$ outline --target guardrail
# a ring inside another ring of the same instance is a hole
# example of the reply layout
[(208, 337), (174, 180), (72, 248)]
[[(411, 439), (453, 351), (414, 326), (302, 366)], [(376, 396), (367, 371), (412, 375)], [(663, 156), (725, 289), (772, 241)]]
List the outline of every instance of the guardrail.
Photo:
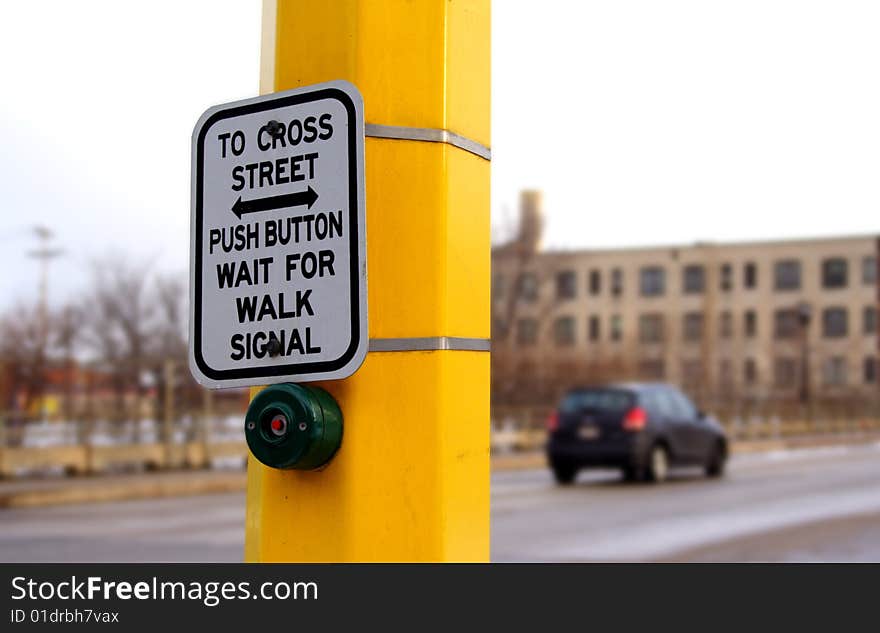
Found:
[[(880, 418), (833, 419), (827, 420), (783, 420), (772, 418), (732, 422), (724, 425), (730, 439), (734, 441), (779, 440), (811, 436), (820, 436), (841, 435), (880, 431)], [(546, 441), (546, 432), (543, 428), (529, 427), (518, 427), (513, 424), (493, 429), (491, 440), (491, 451), (500, 453), (533, 450), (543, 447)]]
[[(183, 468), (208, 468), (223, 464), (244, 466), (247, 454), (246, 442), (240, 437), (212, 437), (209, 432), (204, 440), (163, 442), (157, 441), (107, 443), (105, 439), (100, 443), (91, 443), (44, 445), (0, 446), (0, 477), (14, 477), (38, 472), (59, 471), (69, 475), (97, 474), (120, 469), (142, 469), (153, 470)], [(833, 419), (825, 420), (783, 420), (772, 418), (736, 421), (724, 425), (732, 441), (784, 440), (794, 438), (880, 432), (880, 418)], [(491, 449), (494, 454), (539, 450), (546, 443), (546, 432), (543, 427), (518, 425), (509, 422), (494, 426), (491, 436)]]
[(223, 417), (188, 417), (173, 426), (156, 420), (121, 423), (58, 421), (34, 421), (9, 427), (0, 424), (0, 477), (11, 477), (52, 472), (73, 475), (95, 474), (125, 470), (153, 470), (183, 468), (208, 468), (222, 464), (244, 466), (247, 450), (240, 416), (236, 414)]
[(187, 468), (207, 468), (220, 461), (241, 460), (242, 466), (248, 451), (244, 441), (226, 441), (207, 444), (195, 442), (171, 445), (156, 443), (110, 445), (68, 445), (44, 447), (8, 447), (0, 449), (0, 476), (9, 477), (34, 471), (60, 469), (71, 475), (96, 474), (108, 471), (115, 467), (140, 467), (148, 469)]

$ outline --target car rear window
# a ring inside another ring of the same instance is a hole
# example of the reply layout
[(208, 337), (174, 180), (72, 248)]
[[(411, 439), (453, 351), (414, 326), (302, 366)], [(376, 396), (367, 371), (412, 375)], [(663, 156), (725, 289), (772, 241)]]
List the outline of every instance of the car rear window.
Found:
[(559, 409), (563, 413), (575, 413), (581, 411), (622, 412), (632, 407), (634, 400), (633, 395), (626, 391), (611, 389), (590, 389), (570, 392), (563, 399)]

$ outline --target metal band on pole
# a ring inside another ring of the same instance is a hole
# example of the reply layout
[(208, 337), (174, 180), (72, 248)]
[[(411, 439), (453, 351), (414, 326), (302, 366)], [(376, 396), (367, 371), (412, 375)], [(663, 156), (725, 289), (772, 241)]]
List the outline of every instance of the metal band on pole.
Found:
[(365, 127), (365, 135), (369, 137), (443, 143), (449, 144), (469, 152), (491, 162), (491, 149), (475, 141), (445, 129), (409, 127), (372, 124), (367, 123)]
[(387, 338), (370, 338), (368, 352), (429, 351), (439, 351), (443, 350), (460, 351), (471, 351), (486, 352), (490, 351), (490, 340), (481, 338), (447, 337), (435, 337)]

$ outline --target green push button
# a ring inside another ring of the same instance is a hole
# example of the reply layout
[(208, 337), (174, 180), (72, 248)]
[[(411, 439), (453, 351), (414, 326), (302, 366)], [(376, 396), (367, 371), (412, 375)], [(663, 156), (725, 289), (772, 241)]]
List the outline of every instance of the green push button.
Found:
[(245, 434), (248, 445), (253, 455), (262, 463), (273, 468), (309, 470), (317, 469), (329, 462), (340, 446), (343, 432), (343, 418), (339, 406), (329, 393), (317, 387), (285, 383), (268, 387), (260, 392), (252, 401), (247, 411), (245, 421)]

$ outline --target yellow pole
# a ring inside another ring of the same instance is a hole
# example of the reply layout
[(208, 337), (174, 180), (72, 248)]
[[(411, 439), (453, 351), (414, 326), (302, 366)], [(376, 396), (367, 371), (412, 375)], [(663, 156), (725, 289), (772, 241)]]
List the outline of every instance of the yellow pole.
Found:
[(489, 0), (296, 0), (268, 0), (264, 5), (262, 92), (273, 92), (341, 78), (356, 84), (364, 98), (367, 135), (365, 151), (370, 352), (361, 368), (350, 379), (321, 383), (338, 401), (345, 419), (341, 451), (322, 472), (280, 471), (249, 460), (245, 559), (249, 561), (485, 561), (489, 558), (489, 243), (490, 17)]

